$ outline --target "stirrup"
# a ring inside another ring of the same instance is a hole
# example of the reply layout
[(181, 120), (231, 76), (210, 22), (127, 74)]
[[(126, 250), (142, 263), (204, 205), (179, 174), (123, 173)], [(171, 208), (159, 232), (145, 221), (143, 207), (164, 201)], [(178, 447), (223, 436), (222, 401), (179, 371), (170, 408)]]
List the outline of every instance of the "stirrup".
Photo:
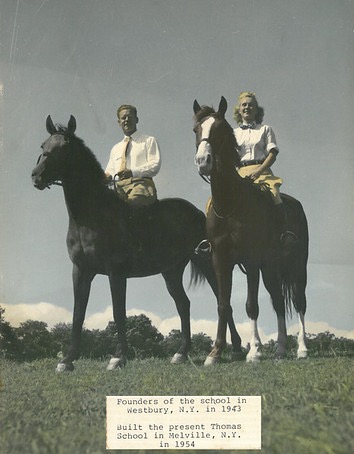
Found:
[(199, 255), (205, 255), (203, 256), (210, 254), (211, 250), (211, 245), (208, 240), (205, 239), (201, 241), (195, 249), (195, 253)]

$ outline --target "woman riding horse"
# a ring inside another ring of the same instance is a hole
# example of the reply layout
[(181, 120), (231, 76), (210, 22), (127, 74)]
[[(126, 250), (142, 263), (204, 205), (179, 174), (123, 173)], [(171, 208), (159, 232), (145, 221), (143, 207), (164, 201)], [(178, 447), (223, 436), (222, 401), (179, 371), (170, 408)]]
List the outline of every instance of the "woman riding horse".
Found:
[(262, 124), (264, 113), (264, 109), (258, 105), (255, 93), (250, 91), (240, 92), (237, 105), (234, 110), (234, 118), (239, 126), (234, 131), (237, 143), (237, 150), (240, 157), (240, 162), (237, 169), (239, 174), (244, 177), (250, 178), (254, 183), (268, 186), (273, 198), (276, 208), (274, 212), (278, 219), (278, 224), (282, 226), (281, 229), (280, 242), (284, 255), (288, 255), (296, 243), (297, 239), (295, 234), (288, 229), (286, 212), (281, 198), (279, 189), (282, 183), (281, 179), (273, 174), (271, 167), (276, 160), (279, 152), (276, 142), (275, 134), (270, 126)]
[(222, 97), (217, 113), (213, 108), (201, 105), (194, 101), (195, 127), (197, 150), (195, 159), (200, 175), (210, 177), (212, 199), (207, 214), (207, 237), (211, 245), (212, 260), (218, 284), (218, 329), (214, 347), (206, 361), (207, 365), (217, 362), (226, 343), (226, 322), (232, 310), (230, 302), (232, 287), (232, 273), (235, 265), (242, 265), (247, 275), (248, 294), (246, 304), (246, 311), (251, 321), (252, 335), (247, 360), (252, 361), (259, 359), (261, 342), (258, 334), (257, 321), (259, 312), (258, 299), (259, 280), (261, 271), (264, 284), (271, 297), (278, 323), (278, 337), (276, 357), (280, 358), (284, 356), (286, 351), (286, 312), (291, 313), (291, 303), (299, 314), (300, 328), (298, 338), (298, 358), (306, 357), (304, 316), (306, 311), (306, 299), (305, 292), (307, 276), (308, 240), (307, 220), (300, 202), (282, 193), (281, 197), (287, 208), (288, 221), (298, 240), (290, 255), (285, 256), (280, 249), (279, 236), (282, 227), (274, 214), (276, 210), (271, 192), (248, 178), (243, 178), (233, 169), (240, 166), (240, 158), (238, 154), (236, 141), (232, 128), (224, 118), (228, 103)]

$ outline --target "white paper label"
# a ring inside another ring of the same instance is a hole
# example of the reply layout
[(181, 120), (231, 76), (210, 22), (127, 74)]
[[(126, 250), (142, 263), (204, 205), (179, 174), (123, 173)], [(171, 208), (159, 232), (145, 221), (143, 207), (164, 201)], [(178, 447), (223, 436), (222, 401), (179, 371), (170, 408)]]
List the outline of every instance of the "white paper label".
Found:
[(107, 449), (257, 449), (261, 449), (261, 396), (107, 396)]

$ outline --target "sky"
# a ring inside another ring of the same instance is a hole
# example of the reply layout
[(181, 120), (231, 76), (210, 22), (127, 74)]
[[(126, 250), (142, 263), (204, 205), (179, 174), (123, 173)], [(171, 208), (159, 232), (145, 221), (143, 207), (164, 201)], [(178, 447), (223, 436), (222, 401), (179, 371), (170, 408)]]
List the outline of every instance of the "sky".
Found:
[[(273, 126), (281, 152), (272, 170), (284, 180), (282, 190), (301, 200), (307, 215), (310, 233), (307, 298), (308, 304), (306, 331), (313, 333), (329, 330), (337, 335), (354, 338), (354, 264), (353, 139), (353, 0), (84, 0), (0, 0), (0, 286), (0, 305), (6, 309), (5, 318), (14, 326), (28, 319), (42, 320), (53, 326), (56, 322), (71, 322), (73, 301), (70, 262), (65, 245), (68, 217), (61, 188), (56, 187), (40, 192), (33, 187), (30, 176), (40, 152), (40, 145), (47, 137), (45, 119), (49, 113), (54, 122), (66, 124), (73, 113), (77, 121), (76, 134), (83, 139), (105, 168), (111, 147), (123, 137), (116, 121), (116, 108), (123, 103), (137, 105), (140, 131), (157, 137), (162, 155), (162, 168), (155, 180), (159, 197), (183, 197), (203, 210), (211, 189), (198, 175), (194, 165), (195, 139), (192, 131), (193, 101), (217, 107), (221, 96), (228, 100), (227, 120), (234, 126), (232, 111), (240, 91), (255, 90), (260, 105), (265, 108), (264, 122)], [(128, 280), (127, 314), (146, 313), (163, 334), (180, 327), (177, 312), (160, 276)], [(203, 331), (215, 338), (217, 315), (215, 298), (207, 286), (187, 290), (191, 300), (192, 331)], [(108, 279), (98, 275), (93, 283), (85, 327), (104, 329), (112, 315)], [(245, 309), (246, 285), (244, 276), (235, 268), (232, 302), (235, 320), (246, 343), (249, 329)], [(261, 287), (259, 328), (266, 339), (276, 332), (276, 320), (267, 292)], [(289, 320), (290, 332), (297, 332), (297, 318)], [(189, 274), (187, 269), (184, 282), (188, 288)]]

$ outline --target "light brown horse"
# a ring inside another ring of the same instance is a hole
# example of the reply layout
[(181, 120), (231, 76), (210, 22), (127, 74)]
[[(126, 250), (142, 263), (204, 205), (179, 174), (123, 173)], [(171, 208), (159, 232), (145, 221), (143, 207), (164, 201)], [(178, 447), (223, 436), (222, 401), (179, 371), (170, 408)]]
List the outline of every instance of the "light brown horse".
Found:
[(277, 316), (278, 330), (276, 357), (281, 358), (285, 356), (287, 335), (286, 328), (286, 312), (291, 313), (292, 304), (299, 316), (300, 325), (297, 356), (304, 359), (307, 355), (304, 320), (306, 305), (305, 291), (307, 279), (308, 239), (308, 229), (306, 217), (300, 202), (282, 193), (282, 199), (286, 208), (289, 228), (297, 235), (298, 241), (290, 255), (284, 257), (281, 252), (279, 239), (281, 232), (274, 215), (274, 204), (270, 192), (248, 180), (239, 176), (235, 169), (239, 160), (236, 148), (236, 140), (231, 127), (225, 119), (227, 102), (222, 96), (217, 113), (213, 108), (199, 105), (197, 101), (194, 102), (195, 126), (197, 153), (195, 159), (199, 174), (210, 178), (212, 200), (207, 215), (207, 236), (211, 246), (212, 259), (218, 283), (218, 326), (215, 344), (204, 364), (213, 364), (219, 360), (221, 351), (226, 343), (226, 324), (231, 312), (232, 273), (235, 265), (243, 266), (247, 275), (248, 292), (246, 310), (251, 321), (252, 335), (247, 361), (259, 360), (261, 343), (257, 329), (259, 276), (261, 271), (264, 284), (271, 297), (272, 303)]

